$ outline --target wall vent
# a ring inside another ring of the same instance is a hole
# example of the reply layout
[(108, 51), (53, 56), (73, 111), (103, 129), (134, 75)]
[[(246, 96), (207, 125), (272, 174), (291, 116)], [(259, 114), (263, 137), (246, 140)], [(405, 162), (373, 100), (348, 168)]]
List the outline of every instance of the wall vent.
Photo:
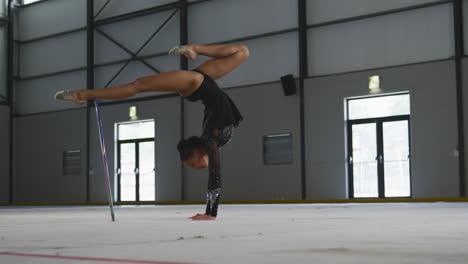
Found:
[(81, 150), (72, 150), (68, 151), (64, 151), (63, 154), (63, 175), (66, 176), (80, 176), (81, 174)]
[(291, 164), (293, 161), (293, 152), (292, 133), (286, 134), (267, 135), (263, 137), (263, 150), (264, 164), (266, 165), (287, 164)]

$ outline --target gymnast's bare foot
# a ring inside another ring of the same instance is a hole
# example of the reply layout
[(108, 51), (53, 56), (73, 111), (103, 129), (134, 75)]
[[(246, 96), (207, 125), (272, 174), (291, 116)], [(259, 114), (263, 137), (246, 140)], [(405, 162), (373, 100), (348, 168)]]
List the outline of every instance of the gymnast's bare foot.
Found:
[(187, 218), (189, 219), (196, 220), (194, 221), (201, 220), (215, 220), (216, 218), (216, 217), (204, 214), (195, 214), (197, 215)]

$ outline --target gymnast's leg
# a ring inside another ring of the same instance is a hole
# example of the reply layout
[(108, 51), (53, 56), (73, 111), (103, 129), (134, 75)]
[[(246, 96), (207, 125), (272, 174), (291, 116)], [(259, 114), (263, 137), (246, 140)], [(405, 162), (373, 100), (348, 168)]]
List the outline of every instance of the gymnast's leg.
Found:
[[(55, 95), (55, 98), (61, 100), (70, 100), (83, 105), (87, 100), (102, 99), (124, 99), (143, 92), (176, 92), (183, 96), (187, 96), (194, 92), (199, 87), (203, 80), (203, 76), (199, 73), (191, 71), (177, 70), (179, 71), (171, 71), (139, 78), (132, 82), (107, 88), (95, 89), (87, 89), (65, 92), (60, 92)], [(215, 58), (203, 63), (196, 68), (216, 80), (230, 72), (242, 63), (248, 56), (248, 49), (242, 45), (234, 44), (232, 45), (192, 45), (184, 46), (178, 54), (182, 54), (191, 59), (195, 59), (198, 54), (213, 57)]]
[(188, 58), (194, 60), (199, 55), (203, 55), (213, 57), (213, 59), (207, 60), (195, 68), (208, 75), (214, 80), (221, 78), (235, 69), (249, 57), (249, 50), (245, 45), (237, 44), (231, 44), (229, 45), (188, 45), (180, 47), (180, 51), (176, 50), (175, 52), (185, 55)]
[(83, 90), (69, 91), (70, 96), (72, 101), (79, 104), (83, 104), (86, 100), (103, 99), (124, 99), (130, 97), (139, 93), (160, 91), (161, 92), (176, 92), (184, 96), (188, 95), (199, 87), (204, 77), (200, 74), (195, 72), (178, 70), (180, 71), (173, 71), (156, 74), (139, 78), (134, 81), (129, 83), (106, 88), (89, 90), (85, 89)]

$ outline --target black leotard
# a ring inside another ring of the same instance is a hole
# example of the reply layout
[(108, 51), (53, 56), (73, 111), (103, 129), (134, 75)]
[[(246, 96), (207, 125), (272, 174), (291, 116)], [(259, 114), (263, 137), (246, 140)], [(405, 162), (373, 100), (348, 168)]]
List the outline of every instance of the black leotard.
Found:
[(201, 100), (205, 106), (203, 124), (203, 132), (201, 137), (205, 143), (207, 149), (209, 161), (209, 175), (207, 197), (207, 205), (205, 214), (217, 217), (217, 211), (221, 190), (221, 174), (219, 149), (230, 141), (233, 131), (233, 127), (237, 127), (239, 123), (243, 118), (235, 105), (228, 95), (221, 90), (214, 80), (199, 70), (193, 70), (200, 73), (204, 76), (204, 80), (198, 89), (193, 93), (185, 98), (191, 102)]

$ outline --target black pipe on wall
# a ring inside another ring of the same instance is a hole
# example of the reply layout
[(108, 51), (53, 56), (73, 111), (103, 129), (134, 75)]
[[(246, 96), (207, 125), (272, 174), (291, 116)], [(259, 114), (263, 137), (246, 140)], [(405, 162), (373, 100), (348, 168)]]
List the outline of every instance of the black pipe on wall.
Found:
[(464, 53), (463, 26), (463, 17), (462, 0), (453, 0), (454, 33), (455, 39), (455, 61), (456, 87), (457, 115), (458, 135), (459, 181), (459, 187), (460, 197), (466, 197), (466, 191), (465, 184), (466, 180), (465, 171), (465, 157), (464, 150), (465, 146), (464, 133), (463, 90), (462, 61)]

